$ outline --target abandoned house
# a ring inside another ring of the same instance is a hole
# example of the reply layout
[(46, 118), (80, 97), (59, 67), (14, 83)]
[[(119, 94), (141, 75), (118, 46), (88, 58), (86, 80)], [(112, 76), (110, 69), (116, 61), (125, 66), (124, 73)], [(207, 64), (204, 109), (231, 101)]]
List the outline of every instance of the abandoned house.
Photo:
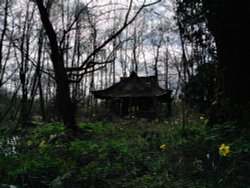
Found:
[(167, 117), (171, 115), (171, 100), (172, 102), (171, 94), (171, 90), (162, 89), (159, 85), (155, 76), (143, 77), (138, 77), (136, 73), (133, 71), (129, 77), (121, 77), (121, 81), (108, 88), (103, 90), (92, 91), (95, 98), (104, 100), (105, 104), (105, 107), (112, 111), (116, 116), (124, 117), (132, 113), (137, 117), (150, 118), (155, 118), (160, 116), (163, 117)]

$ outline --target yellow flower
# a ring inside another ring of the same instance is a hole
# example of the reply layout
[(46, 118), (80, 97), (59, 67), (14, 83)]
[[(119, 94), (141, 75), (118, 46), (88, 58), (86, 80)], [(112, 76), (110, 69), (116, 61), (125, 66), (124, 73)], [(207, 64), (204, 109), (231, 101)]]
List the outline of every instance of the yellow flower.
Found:
[(32, 141), (30, 139), (27, 143), (28, 146), (32, 145)]
[(50, 135), (49, 139), (51, 140), (55, 138), (56, 136), (57, 138), (57, 134), (52, 135), (54, 134)]
[(205, 118), (202, 116), (200, 116), (200, 120), (204, 120)]
[(224, 145), (226, 144), (222, 144), (219, 149), (219, 154), (225, 156), (230, 152), (230, 146)]
[(42, 142), (39, 144), (39, 147), (42, 147), (46, 145), (46, 141), (42, 140), (44, 141), (40, 141)]
[(166, 150), (166, 144), (162, 144), (161, 146), (160, 144), (160, 148), (162, 151)]

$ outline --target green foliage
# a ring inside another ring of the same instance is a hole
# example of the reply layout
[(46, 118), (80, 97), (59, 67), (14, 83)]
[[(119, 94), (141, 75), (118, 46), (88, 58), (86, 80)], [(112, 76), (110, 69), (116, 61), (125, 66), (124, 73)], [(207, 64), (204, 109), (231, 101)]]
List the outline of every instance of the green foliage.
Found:
[[(84, 131), (82, 135), (75, 138), (67, 137), (61, 124), (57, 123), (43, 124), (33, 127), (19, 135), (15, 147), (15, 151), (7, 155), (2, 151), (0, 155), (0, 182), (6, 184), (12, 184), (21, 187), (50, 187), (54, 188), (79, 187), (165, 187), (181, 188), (186, 187), (208, 188), (221, 187), (247, 187), (249, 184), (248, 176), (250, 165), (248, 161), (250, 154), (250, 143), (246, 138), (245, 131), (240, 133), (235, 124), (229, 123), (208, 128), (206, 118), (202, 116), (193, 115), (185, 126), (179, 124), (180, 120), (176, 119), (164, 122), (156, 121), (150, 123), (139, 119), (131, 123), (131, 119), (120, 124), (114, 124), (98, 122), (82, 122), (78, 124)], [(219, 155), (219, 148), (223, 142), (230, 147), (230, 152), (225, 156)], [(1, 135), (2, 140), (12, 134)], [(8, 144), (1, 141), (1, 148)], [(18, 125), (12, 126), (10, 127), (18, 127)]]
[[(16, 111), (12, 108), (10, 108), (11, 106), (10, 107), (11, 101), (11, 95), (7, 94), (7, 91), (6, 94), (1, 93), (2, 91), (0, 90), (0, 124), (2, 120), (5, 119), (9, 120), (11, 117), (12, 119), (11, 115)], [(12, 107), (16, 107), (16, 101), (13, 101)], [(6, 115), (7, 110), (8, 112)]]
[(187, 104), (193, 107), (197, 107), (198, 110), (202, 113), (207, 113), (207, 112), (210, 108), (214, 100), (216, 80), (216, 68), (215, 63), (206, 63), (199, 66), (198, 66), (196, 75), (192, 76), (186, 84), (183, 90), (185, 94), (185, 95), (184, 99)]

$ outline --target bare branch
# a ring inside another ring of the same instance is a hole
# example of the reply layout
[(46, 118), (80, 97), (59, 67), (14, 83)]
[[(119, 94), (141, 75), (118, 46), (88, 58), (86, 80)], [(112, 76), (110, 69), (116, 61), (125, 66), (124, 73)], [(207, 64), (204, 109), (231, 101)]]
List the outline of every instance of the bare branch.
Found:
[[(154, 2), (147, 4), (145, 4), (145, 0), (143, 4), (134, 15), (128, 22), (128, 20), (124, 22), (123, 26), (119, 29), (112, 35), (107, 39), (99, 46), (88, 56), (80, 67), (76, 68), (73, 69), (76, 71), (80, 71), (85, 67), (83, 66), (87, 66), (87, 65), (92, 58), (94, 56), (108, 44), (115, 38), (120, 35), (125, 28), (126, 28), (134, 21), (144, 8), (151, 6), (160, 2), (162, 0), (158, 0)], [(131, 9), (129, 9), (127, 15), (127, 17), (129, 16), (128, 14), (130, 13)], [(132, 0), (130, 1), (130, 5), (129, 8), (131, 6)], [(128, 18), (125, 18), (125, 20), (128, 19)]]
[(82, 73), (80, 74), (72, 74), (72, 76), (74, 76), (78, 77), (77, 80), (69, 79), (69, 82), (72, 83), (79, 83), (82, 79), (84, 75), (95, 72), (95, 71), (100, 70), (106, 67), (107, 65), (106, 64), (104, 65), (99, 67), (91, 70), (87, 69)]
[(85, 8), (83, 8), (79, 11), (75, 17), (74, 21), (70, 24), (69, 25), (67, 29), (63, 31), (63, 36), (61, 40), (60, 41), (60, 45), (59, 43), (60, 49), (62, 45), (68, 32), (70, 32), (75, 24), (79, 19), (81, 15), (84, 11), (88, 10), (88, 5), (92, 2), (90, 2), (83, 7)]

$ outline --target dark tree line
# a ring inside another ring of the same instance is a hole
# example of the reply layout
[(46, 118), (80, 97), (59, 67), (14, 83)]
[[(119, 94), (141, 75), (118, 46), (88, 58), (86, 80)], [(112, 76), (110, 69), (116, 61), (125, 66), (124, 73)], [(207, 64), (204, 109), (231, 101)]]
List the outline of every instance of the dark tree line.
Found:
[[(204, 88), (205, 85), (201, 86), (202, 90), (198, 95), (202, 98), (207, 100), (209, 98), (210, 108), (209, 112), (211, 122), (215, 123), (229, 121), (236, 121), (245, 122), (249, 120), (250, 106), (250, 100), (248, 92), (250, 88), (250, 64), (249, 66), (250, 59), (247, 46), (250, 42), (249, 31), (249, 22), (247, 21), (250, 13), (248, 3), (235, 3), (223, 0), (207, 0), (183, 1), (181, 0), (177, 2), (177, 18), (182, 40), (187, 44), (192, 45), (192, 51), (193, 55), (198, 54), (200, 57), (204, 52), (210, 56), (204, 56), (204, 59), (203, 63), (212, 64), (215, 68), (216, 75), (210, 75), (210, 77), (214, 77), (214, 84), (209, 88)], [(194, 61), (199, 68), (202, 58), (184, 58), (185, 66), (192, 67)], [(204, 90), (213, 90), (213, 96), (211, 101), (211, 96), (202, 96), (204, 94)], [(191, 79), (189, 85), (191, 93), (192, 91), (192, 82), (196, 79)], [(191, 71), (188, 67), (187, 69), (185, 74), (190, 75)], [(203, 71), (207, 72), (210, 70), (208, 69)], [(203, 99), (199, 103), (205, 102)], [(201, 67), (198, 71), (202, 71)], [(216, 44), (216, 49), (215, 46), (212, 44)]]

